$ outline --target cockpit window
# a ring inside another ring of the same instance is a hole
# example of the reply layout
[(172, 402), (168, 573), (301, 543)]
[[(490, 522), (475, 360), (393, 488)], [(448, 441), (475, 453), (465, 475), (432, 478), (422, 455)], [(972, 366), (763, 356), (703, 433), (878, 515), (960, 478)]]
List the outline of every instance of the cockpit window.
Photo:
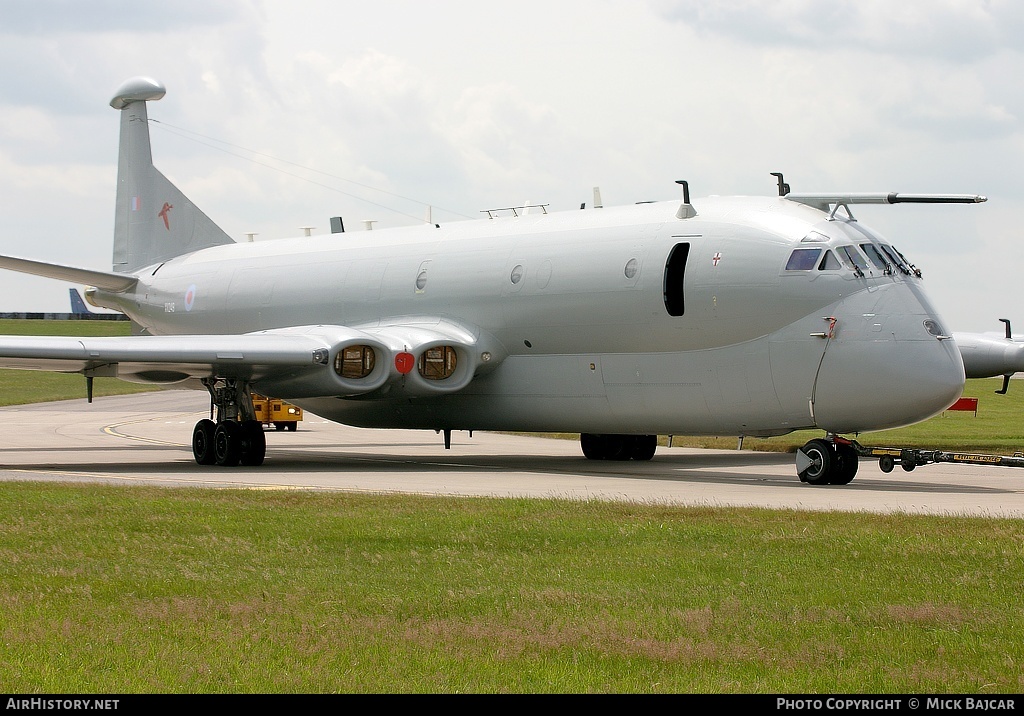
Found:
[(922, 276), (922, 272), (901, 253), (895, 246), (891, 246), (892, 251), (907, 265), (912, 273), (919, 278), (923, 277)]
[(892, 273), (892, 266), (873, 244), (861, 244), (861, 248), (876, 267), (886, 273)]
[(881, 247), (884, 252), (899, 269), (903, 273), (908, 275), (912, 273), (912, 270), (901, 254), (892, 247), (885, 244), (880, 244)]
[(838, 270), (843, 267), (832, 251), (827, 250), (818, 267), (819, 270)]
[(824, 243), (829, 241), (829, 237), (819, 232), (811, 230), (801, 241), (802, 243), (811, 242), (820, 242)]
[(815, 248), (811, 249), (795, 249), (792, 253), (787, 263), (786, 268), (787, 271), (808, 271), (814, 269), (822, 252), (821, 248)]
[(864, 258), (853, 245), (837, 247), (836, 251), (842, 261), (850, 268), (862, 272), (869, 267)]

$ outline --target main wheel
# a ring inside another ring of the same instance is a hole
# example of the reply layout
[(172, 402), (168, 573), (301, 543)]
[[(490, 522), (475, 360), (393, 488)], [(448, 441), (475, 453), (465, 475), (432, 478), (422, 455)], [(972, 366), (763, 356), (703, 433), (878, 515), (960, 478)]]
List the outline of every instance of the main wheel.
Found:
[(607, 457), (604, 450), (604, 443), (600, 435), (585, 433), (580, 434), (580, 441), (582, 452), (587, 459), (594, 460), (601, 460)]
[(633, 436), (617, 434), (607, 434), (600, 436), (604, 443), (604, 447), (606, 459), (618, 461), (630, 460), (632, 454), (634, 441)]
[(798, 475), (801, 481), (811, 484), (828, 484), (831, 475), (832, 465), (835, 459), (835, 453), (831, 444), (824, 440), (816, 439), (810, 441), (804, 445), (801, 451), (809, 462), (802, 470), (798, 471)]
[(291, 421), (287, 422), (287, 427), (288, 431), (297, 431), (297, 421)]
[(201, 465), (213, 465), (216, 461), (216, 454), (214, 444), (214, 436), (216, 428), (216, 424), (210, 419), (202, 419), (195, 425), (192, 438), (192, 446), (194, 457), (197, 463)]
[(231, 467), (238, 465), (242, 453), (241, 426), (236, 420), (226, 420), (217, 424), (214, 436), (214, 441), (216, 456), (216, 465)]
[(259, 466), (264, 462), (266, 451), (266, 438), (261, 421), (254, 420), (242, 422), (240, 433), (241, 445), (240, 464), (248, 466)]
[(654, 457), (657, 446), (657, 435), (643, 435), (634, 437), (631, 453), (632, 460), (645, 461), (651, 460)]
[(859, 460), (856, 450), (852, 446), (843, 444), (836, 444), (835, 448), (837, 460), (833, 467), (831, 478), (830, 480), (831, 484), (840, 485), (849, 484), (854, 478), (857, 472)]

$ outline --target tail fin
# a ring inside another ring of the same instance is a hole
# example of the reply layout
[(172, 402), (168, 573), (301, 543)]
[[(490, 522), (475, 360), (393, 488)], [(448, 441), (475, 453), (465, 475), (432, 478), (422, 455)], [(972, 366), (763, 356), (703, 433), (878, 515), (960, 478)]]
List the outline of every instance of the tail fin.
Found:
[(92, 312), (85, 303), (84, 300), (79, 292), (76, 288), (70, 288), (69, 291), (70, 295), (71, 313), (74, 314), (90, 314)]
[(161, 99), (167, 90), (158, 82), (145, 76), (128, 79), (119, 89), (109, 104), (121, 112), (120, 138), (113, 257), (113, 271), (127, 273), (203, 248), (235, 242), (199, 209), (176, 187), (153, 166), (148, 120), (147, 102)]

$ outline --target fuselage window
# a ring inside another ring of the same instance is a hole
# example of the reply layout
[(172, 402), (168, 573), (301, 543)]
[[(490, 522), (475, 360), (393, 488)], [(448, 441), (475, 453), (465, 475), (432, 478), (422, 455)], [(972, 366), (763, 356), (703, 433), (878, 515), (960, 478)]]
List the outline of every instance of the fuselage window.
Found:
[(838, 255), (848, 267), (862, 273), (868, 266), (860, 252), (853, 246), (841, 246), (836, 249)]
[(861, 244), (861, 248), (876, 267), (886, 273), (889, 273), (893, 270), (891, 264), (887, 261), (873, 244)]
[(420, 355), (418, 368), (420, 375), (429, 380), (442, 380), (450, 377), (454, 374), (457, 363), (457, 352), (452, 346), (437, 346), (426, 350)]
[(670, 316), (682, 316), (684, 311), (683, 285), (688, 254), (690, 243), (682, 243), (674, 246), (667, 260), (664, 281), (664, 300), (666, 308)]
[(838, 270), (842, 268), (842, 264), (840, 262), (835, 256), (832, 251), (827, 250), (818, 267), (819, 270)]
[(794, 250), (789, 259), (786, 266), (786, 271), (806, 271), (813, 270), (818, 262), (818, 258), (821, 254), (821, 249), (816, 248), (812, 249), (798, 249)]
[(375, 352), (371, 347), (362, 345), (346, 346), (336, 355), (334, 369), (342, 378), (354, 379), (364, 378), (372, 372), (375, 364)]

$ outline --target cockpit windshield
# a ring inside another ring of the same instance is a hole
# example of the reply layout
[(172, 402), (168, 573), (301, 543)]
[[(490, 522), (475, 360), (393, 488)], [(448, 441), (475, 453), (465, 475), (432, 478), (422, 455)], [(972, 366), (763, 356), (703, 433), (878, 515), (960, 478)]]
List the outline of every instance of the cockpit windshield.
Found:
[(892, 265), (873, 243), (864, 243), (859, 246), (864, 252), (875, 267), (887, 274), (892, 273), (893, 269)]
[(868, 275), (877, 275), (878, 271), (885, 275), (893, 275), (898, 271), (909, 276), (921, 277), (921, 271), (906, 259), (904, 255), (891, 245), (883, 242), (878, 237), (872, 236), (873, 241), (851, 244), (828, 246), (836, 239), (812, 230), (800, 243), (821, 243), (826, 245), (819, 248), (806, 247), (796, 248), (791, 252), (785, 267), (786, 272), (834, 271), (849, 270), (858, 278), (863, 278)]
[(847, 267), (853, 269), (861, 275), (869, 267), (863, 256), (855, 247), (851, 245), (837, 247), (836, 251), (840, 258)]
[(808, 248), (806, 249), (797, 249), (792, 252), (786, 266), (786, 271), (809, 271), (814, 269), (822, 250), (819, 248)]

